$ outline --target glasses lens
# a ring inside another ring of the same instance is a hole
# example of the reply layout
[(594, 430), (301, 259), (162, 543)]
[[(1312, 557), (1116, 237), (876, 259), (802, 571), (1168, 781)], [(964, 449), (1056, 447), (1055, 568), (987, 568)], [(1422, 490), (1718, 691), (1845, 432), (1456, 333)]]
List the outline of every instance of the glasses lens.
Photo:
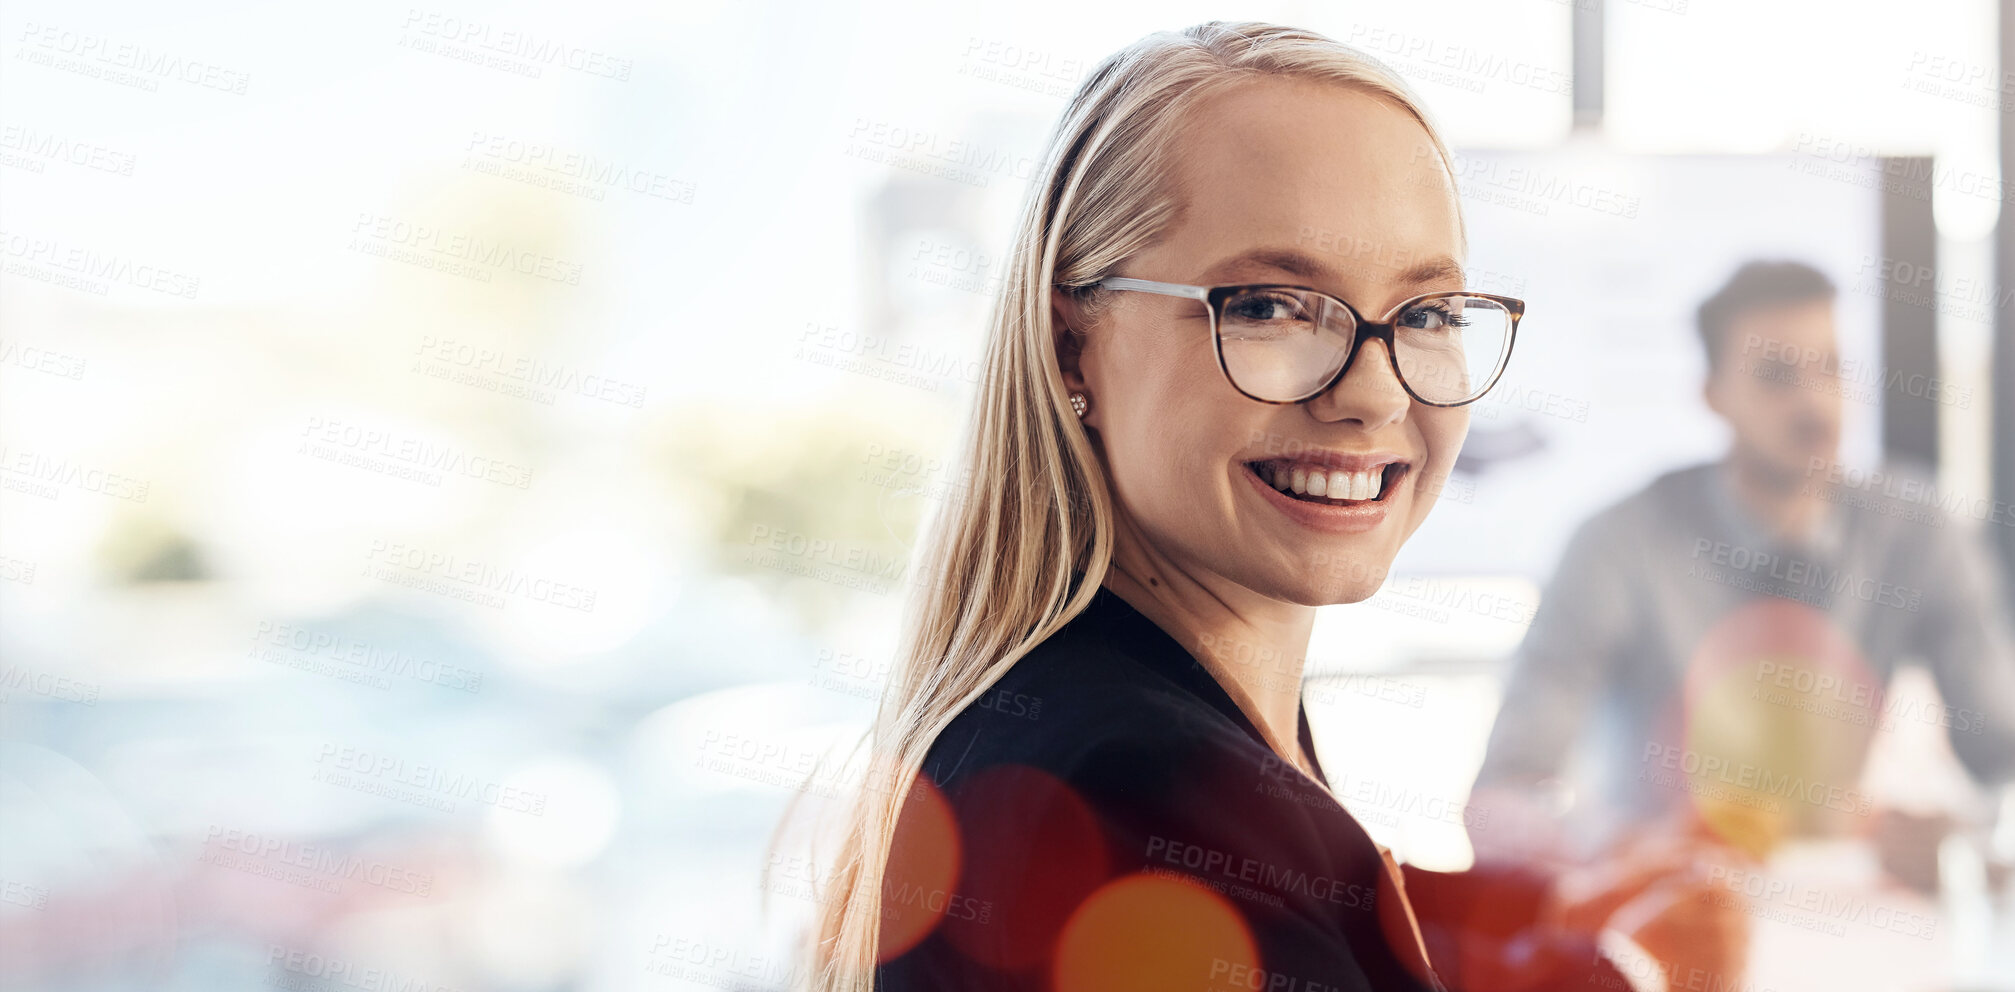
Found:
[(1427, 299), (1405, 310), (1395, 319), (1394, 354), (1402, 380), (1421, 399), (1436, 403), (1454, 403), (1473, 399), (1489, 386), (1507, 354), (1511, 338), (1512, 318), (1505, 306), (1489, 298), (1459, 295)]
[(1321, 295), (1291, 289), (1269, 288), (1239, 291), (1222, 302), (1218, 324), (1221, 354), (1231, 379), (1243, 392), (1264, 399), (1288, 403), (1305, 397), (1334, 375), (1348, 354), (1355, 327), (1348, 312)]

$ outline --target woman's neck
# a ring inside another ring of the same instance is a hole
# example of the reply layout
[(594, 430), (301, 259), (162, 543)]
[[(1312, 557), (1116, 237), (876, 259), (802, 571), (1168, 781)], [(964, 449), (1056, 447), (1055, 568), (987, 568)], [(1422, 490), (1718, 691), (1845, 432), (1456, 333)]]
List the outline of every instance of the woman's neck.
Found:
[(1176, 640), (1218, 681), (1283, 759), (1309, 772), (1298, 741), (1303, 669), (1314, 616), (1313, 608), (1280, 603), (1239, 588), (1217, 589), (1143, 556), (1124, 554), (1119, 547), (1103, 584)]

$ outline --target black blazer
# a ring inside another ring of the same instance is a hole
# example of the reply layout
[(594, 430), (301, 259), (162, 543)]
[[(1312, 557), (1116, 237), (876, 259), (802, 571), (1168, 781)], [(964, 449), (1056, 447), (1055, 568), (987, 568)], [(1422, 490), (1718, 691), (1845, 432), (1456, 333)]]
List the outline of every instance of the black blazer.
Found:
[[(886, 992), (1150, 987), (1173, 990), (1416, 990), (1442, 987), (1428, 967), (1396, 866), (1325, 789), (1277, 756), (1219, 683), (1174, 638), (1103, 586), (1085, 611), (1015, 664), (998, 684), (957, 716), (932, 745), (898, 821), (884, 892), (882, 959), (875, 986)], [(1312, 762), (1315, 749), (1303, 708), (1298, 737)]]

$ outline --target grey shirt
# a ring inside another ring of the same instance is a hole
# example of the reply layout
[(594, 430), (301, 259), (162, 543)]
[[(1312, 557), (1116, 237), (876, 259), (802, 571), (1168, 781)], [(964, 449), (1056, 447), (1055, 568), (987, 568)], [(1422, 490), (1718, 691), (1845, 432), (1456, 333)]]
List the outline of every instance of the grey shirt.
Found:
[[(1961, 763), (1983, 784), (2015, 778), (2015, 646), (1998, 571), (1975, 534), (1943, 510), (1926, 477), (1894, 466), (1879, 485), (1830, 488), (1824, 522), (1802, 542), (1775, 541), (1737, 502), (1721, 462), (1674, 470), (1585, 522), (1571, 538), (1517, 654), (1476, 784), (1516, 785), (1562, 776), (1578, 742), (1593, 765), (1598, 821), (1612, 824), (1656, 814), (1685, 799), (1729, 809), (1789, 811), (1790, 830), (1829, 832), (1811, 814), (1868, 811), (1857, 785), (1860, 763), (1874, 737), (1909, 719), (1942, 724)], [(1899, 663), (1925, 663), (1943, 698), (1943, 707), (1908, 707), (1882, 692)]]

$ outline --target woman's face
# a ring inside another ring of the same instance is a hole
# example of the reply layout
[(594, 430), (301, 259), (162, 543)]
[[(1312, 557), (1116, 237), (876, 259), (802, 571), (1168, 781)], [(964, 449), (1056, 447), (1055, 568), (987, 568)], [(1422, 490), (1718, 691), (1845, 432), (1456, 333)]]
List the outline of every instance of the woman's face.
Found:
[[(1467, 433), (1469, 410), (1414, 403), (1396, 379), (1383, 342), (1366, 340), (1345, 376), (1326, 392), (1298, 405), (1265, 404), (1242, 396), (1216, 366), (1205, 306), (1194, 300), (1132, 292), (1110, 293), (1089, 327), (1068, 296), (1057, 294), (1059, 317), (1087, 333), (1081, 353), (1062, 352), (1066, 384), (1092, 398), (1086, 421), (1103, 453), (1124, 521), (1153, 563), (1212, 586), (1216, 576), (1277, 600), (1312, 605), (1360, 601), (1378, 590), (1401, 544), (1427, 516)], [(1419, 293), (1463, 288), (1458, 207), (1452, 183), (1424, 128), (1397, 107), (1355, 89), (1312, 81), (1269, 78), (1237, 84), (1199, 106), (1176, 147), (1175, 179), (1183, 211), (1155, 246), (1136, 255), (1115, 274), (1196, 285), (1273, 282), (1306, 286), (1339, 297), (1371, 321)], [(1330, 481), (1368, 469), (1380, 496), (1333, 506), (1292, 499), (1274, 488), (1273, 469), (1291, 462)]]

